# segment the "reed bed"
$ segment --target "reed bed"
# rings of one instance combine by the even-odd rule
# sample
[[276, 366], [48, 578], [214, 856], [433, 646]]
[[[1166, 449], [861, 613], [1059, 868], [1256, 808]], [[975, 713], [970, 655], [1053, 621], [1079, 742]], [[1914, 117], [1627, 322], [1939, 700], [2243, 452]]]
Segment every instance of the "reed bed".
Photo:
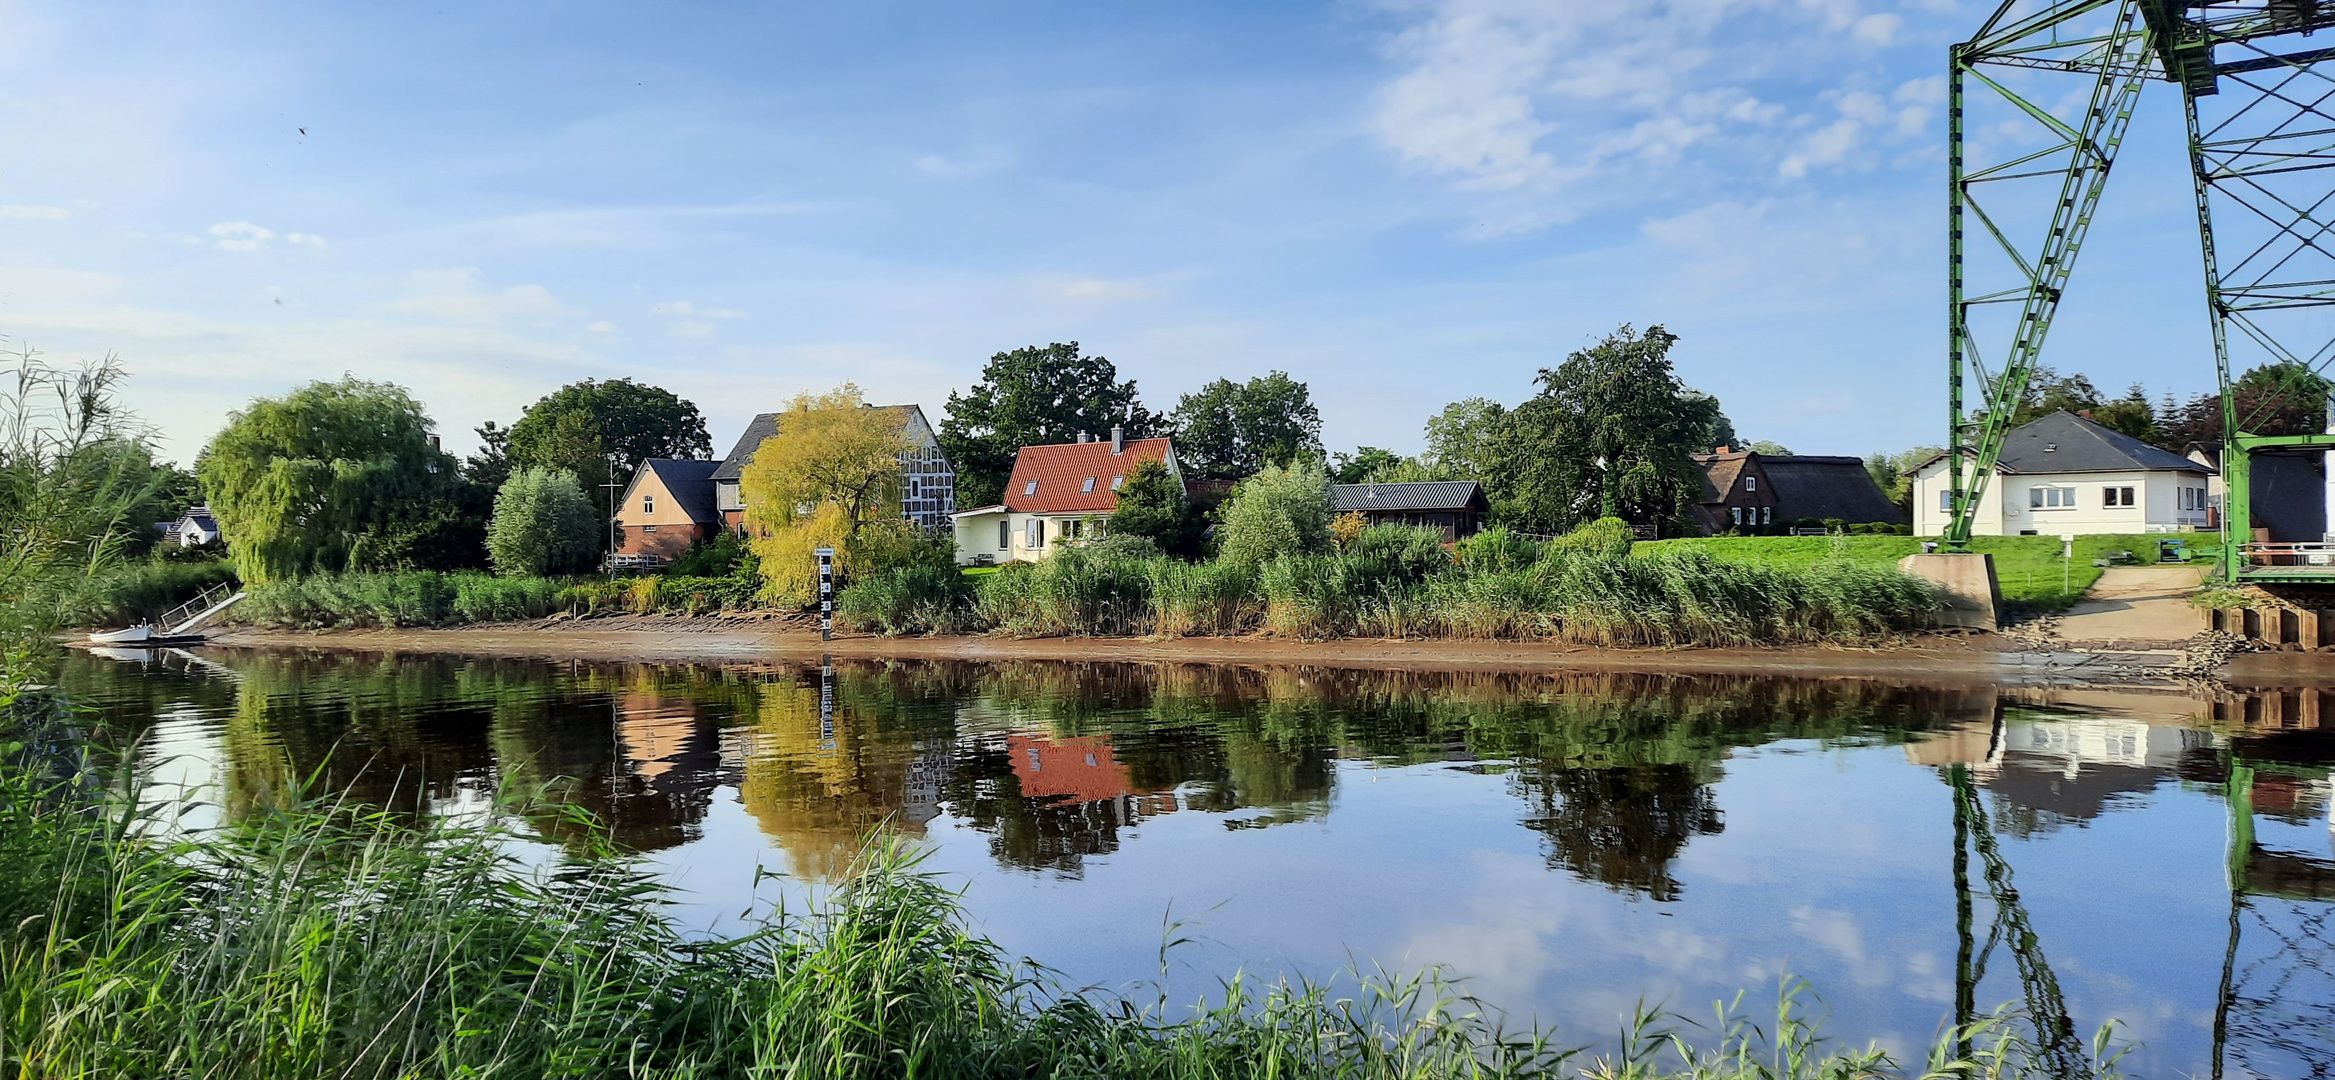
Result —
[[0, 846], [12, 868], [0, 904], [0, 1076], [45, 1078], [184, 1077], [207, 1080], [446, 1077], [1130, 1078], [1333, 1077], [1355, 1080], [1959, 1077], [2040, 1075], [2036, 1057], [2003, 1016], [1944, 1033], [1926, 1060], [1903, 1069], [1877, 1048], [1836, 1043], [1804, 1018], [1805, 988], [1787, 983], [1774, 1016], [1757, 1022], [1732, 1007], [1701, 1027], [1655, 1010], [1628, 1017], [1616, 1051], [1586, 1056], [1541, 1030], [1516, 1030], [1442, 974], [1358, 973], [1333, 985], [1229, 979], [1194, 1006], [1173, 1005], [1165, 987], [1143, 1002], [1076, 990], [970, 932], [958, 900], [900, 840], [873, 839], [840, 884], [736, 937], [691, 937], [667, 915], [668, 892], [637, 863], [596, 844], [572, 844], [549, 863], [525, 858], [524, 806], [466, 815], [393, 815], [327, 799], [250, 812], [209, 833], [188, 836], [146, 816], [127, 780], [54, 734], [71, 713], [0, 676], [8, 755], [0, 770]]
[[1546, 543], [1495, 530], [1450, 549], [1433, 530], [1380, 525], [1365, 531], [1337, 553], [1285, 555], [1254, 565], [1224, 560], [1194, 564], [1156, 555], [1070, 545], [1043, 563], [1007, 566], [973, 584], [927, 568], [870, 575], [845, 590], [842, 608], [847, 621], [883, 633], [998, 631], [1018, 636], [1128, 635], [1234, 635], [1258, 631], [1306, 640], [1354, 637], [1558, 641], [1601, 646], [1729, 646], [1867, 642], [1926, 625], [1941, 603], [1932, 585], [1892, 568], [1840, 558], [1796, 568], [1725, 561], [1693, 548], [1634, 553], [1627, 531], [1615, 523], [1600, 523]]
[[368, 573], [317, 574], [253, 585], [244, 601], [228, 611], [224, 621], [248, 625], [303, 629], [431, 627], [535, 619], [557, 612], [584, 614], [615, 612], [704, 614], [754, 605], [753, 584], [737, 577], [690, 577], [675, 575], [646, 575], [612, 580], [493, 575], [474, 571], [441, 572], [421, 570]]

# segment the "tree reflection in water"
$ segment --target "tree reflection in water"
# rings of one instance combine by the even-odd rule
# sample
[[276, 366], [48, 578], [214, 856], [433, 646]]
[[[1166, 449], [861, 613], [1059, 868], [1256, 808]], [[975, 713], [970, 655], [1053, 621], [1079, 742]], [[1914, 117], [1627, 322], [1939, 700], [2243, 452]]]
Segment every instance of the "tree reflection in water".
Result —
[[[545, 803], [529, 816], [547, 840], [576, 840], [573, 810], [605, 823], [619, 845], [662, 850], [693, 839], [720, 789], [728, 786], [801, 877], [826, 880], [843, 871], [869, 830], [887, 826], [915, 836], [944, 813], [989, 836], [992, 855], [1004, 865], [1076, 876], [1146, 819], [1172, 813], [1218, 814], [1228, 829], [1266, 828], [1323, 817], [1342, 771], [1444, 761], [1503, 776], [1523, 805], [1519, 823], [1545, 836], [1549, 865], [1622, 892], [1668, 902], [1681, 894], [1672, 866], [1689, 841], [1724, 828], [1712, 790], [1729, 751], [1782, 738], [1898, 741], [1992, 706], [1991, 692], [1905, 689], [1866, 683], [1652, 675], [1363, 672], [1135, 664], [843, 662], [828, 675], [809, 665], [581, 665], [537, 661], [217, 650], [235, 685], [224, 733], [226, 802], [232, 814], [283, 801], [297, 780], [410, 813], [462, 804], [507, 778]], [[821, 678], [832, 678], [834, 714], [821, 715]]]

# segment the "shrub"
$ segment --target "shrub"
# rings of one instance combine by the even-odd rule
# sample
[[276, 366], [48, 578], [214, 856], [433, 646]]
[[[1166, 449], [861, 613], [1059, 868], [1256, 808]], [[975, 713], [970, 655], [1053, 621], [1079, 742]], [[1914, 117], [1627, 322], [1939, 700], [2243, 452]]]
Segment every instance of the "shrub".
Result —
[[159, 552], [155, 557], [116, 566], [97, 575], [75, 579], [58, 601], [58, 617], [65, 625], [126, 627], [152, 620], [210, 588], [237, 581], [231, 562], [218, 558], [197, 562], [184, 562], [162, 558]]
[[1150, 577], [1146, 560], [1124, 558], [1076, 544], [1060, 548], [1052, 557], [1036, 564], [1011, 564], [981, 579], [975, 611], [981, 621], [1020, 636], [1047, 636], [1139, 633], [1150, 623]]
[[1472, 574], [1515, 572], [1530, 566], [1540, 559], [1543, 545], [1539, 542], [1511, 531], [1504, 526], [1494, 526], [1455, 544], [1456, 559]]
[[1254, 629], [1263, 613], [1255, 566], [1223, 560], [1194, 564], [1171, 559], [1156, 559], [1146, 565], [1151, 587], [1154, 633], [1173, 636], [1242, 634]]
[[1551, 541], [1544, 548], [1543, 557], [1567, 558], [1579, 555], [1610, 559], [1622, 558], [1629, 554], [1634, 537], [1627, 523], [1618, 518], [1609, 517], [1593, 521]]
[[1281, 555], [1321, 553], [1332, 548], [1328, 476], [1319, 463], [1301, 460], [1285, 469], [1273, 465], [1239, 484], [1223, 508], [1218, 551], [1223, 558], [1257, 565]]
[[572, 472], [543, 468], [527, 468], [514, 473], [496, 495], [486, 541], [491, 564], [499, 574], [533, 576], [587, 570], [598, 551], [598, 515]]
[[841, 592], [837, 602], [838, 616], [849, 626], [888, 634], [953, 632], [974, 626], [973, 606], [976, 590], [971, 579], [953, 565], [935, 565], [927, 563], [884, 570], [861, 577]]
[[1368, 528], [1356, 536], [1341, 556], [1361, 579], [1394, 584], [1413, 584], [1453, 566], [1452, 554], [1444, 545], [1442, 531], [1431, 527], [1381, 524]]
[[664, 573], [692, 577], [722, 577], [734, 573], [742, 558], [748, 555], [746, 542], [735, 530], [723, 528], [709, 539], [694, 544], [666, 566]]

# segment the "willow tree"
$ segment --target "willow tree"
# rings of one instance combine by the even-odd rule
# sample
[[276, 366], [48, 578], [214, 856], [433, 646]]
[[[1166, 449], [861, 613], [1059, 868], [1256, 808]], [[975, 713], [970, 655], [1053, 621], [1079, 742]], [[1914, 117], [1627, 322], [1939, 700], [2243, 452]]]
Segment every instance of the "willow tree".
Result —
[[420, 404], [402, 387], [347, 377], [338, 381], [309, 383], [279, 398], [260, 398], [231, 417], [203, 452], [196, 470], [242, 580], [253, 584], [318, 571], [383, 568], [437, 561], [421, 549], [442, 527], [456, 500], [456, 461], [429, 443], [430, 421]]
[[780, 416], [776, 432], [759, 445], [741, 475], [740, 488], [769, 597], [781, 600], [808, 600], [816, 574], [815, 548], [836, 546], [847, 562], [882, 529], [888, 542], [899, 528], [903, 457], [911, 451], [898, 413], [868, 407], [858, 386], [848, 383], [825, 394], [800, 393]]

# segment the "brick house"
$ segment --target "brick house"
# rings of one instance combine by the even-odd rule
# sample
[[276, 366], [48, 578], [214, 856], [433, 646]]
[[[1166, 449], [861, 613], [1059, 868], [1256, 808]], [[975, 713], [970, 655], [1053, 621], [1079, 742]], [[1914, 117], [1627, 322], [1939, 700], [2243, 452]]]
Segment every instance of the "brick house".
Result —
[[953, 517], [959, 565], [1043, 561], [1064, 541], [1100, 537], [1104, 520], [1116, 509], [1119, 489], [1140, 463], [1161, 461], [1181, 485], [1183, 479], [1168, 437], [1127, 440], [1116, 427], [1108, 440], [1083, 439], [1074, 443], [1025, 446], [1020, 449], [1001, 504], [957, 512]]
[[[894, 417], [911, 449], [900, 458], [903, 470], [901, 516], [927, 529], [947, 529], [954, 511], [954, 468], [919, 405], [867, 406]], [[745, 501], [740, 482], [744, 468], [764, 441], [777, 433], [783, 413], [762, 413], [753, 418], [727, 456], [711, 471], [712, 499], [718, 527], [744, 532]]]
[[711, 476], [718, 462], [682, 459], [648, 459], [638, 470], [619, 501], [618, 518], [622, 538], [617, 551], [627, 554], [654, 554], [669, 560], [687, 550], [692, 544], [711, 536], [719, 521], [714, 509]]

